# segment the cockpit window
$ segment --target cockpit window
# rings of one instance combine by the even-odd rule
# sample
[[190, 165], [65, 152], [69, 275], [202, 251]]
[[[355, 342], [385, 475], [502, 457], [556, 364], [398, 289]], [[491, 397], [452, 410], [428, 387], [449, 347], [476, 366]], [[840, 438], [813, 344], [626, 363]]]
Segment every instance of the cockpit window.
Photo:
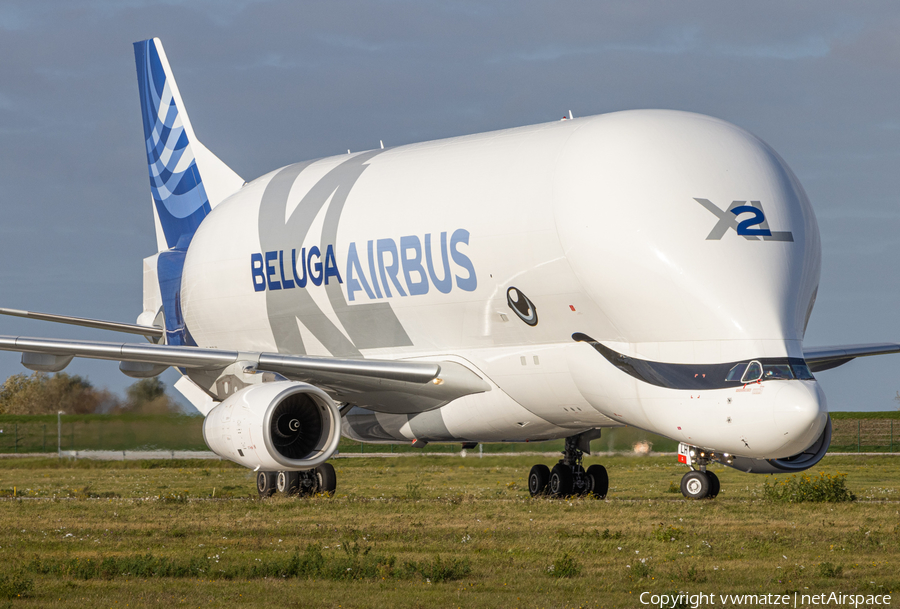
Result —
[[741, 379], [741, 382], [745, 384], [758, 381], [762, 377], [763, 371], [762, 365], [757, 361], [751, 361]]
[[800, 380], [815, 380], [807, 364], [803, 363], [792, 363], [791, 367], [796, 378]]
[[742, 362], [734, 365], [729, 372], [725, 380], [729, 382], [740, 382], [744, 372], [747, 367], [746, 363]]
[[789, 380], [793, 379], [793, 373], [791, 372], [791, 368], [789, 364], [785, 363], [786, 364], [768, 364], [763, 366], [763, 376], [762, 380]]
[[774, 380], [814, 380], [805, 361], [801, 358], [780, 357], [711, 364], [687, 364], [651, 361], [625, 355], [610, 348], [582, 333], [572, 334], [574, 340], [588, 343], [614, 366], [636, 379], [649, 384], [670, 389], [689, 390], [700, 390], [734, 388], [738, 382], [744, 384]]

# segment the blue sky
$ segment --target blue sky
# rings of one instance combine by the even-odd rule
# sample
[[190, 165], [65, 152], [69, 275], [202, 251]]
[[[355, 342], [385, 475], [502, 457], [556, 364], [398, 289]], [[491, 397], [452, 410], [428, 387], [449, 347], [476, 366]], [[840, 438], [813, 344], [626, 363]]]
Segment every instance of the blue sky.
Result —
[[[773, 146], [795, 171], [814, 205], [822, 235], [823, 273], [806, 345], [900, 341], [900, 250], [900, 78], [900, 8], [894, 2], [762, 2], [747, 4], [711, 2], [285, 2], [7, 1], [0, 5], [0, 291], [0, 306], [133, 322], [140, 310], [141, 259], [155, 252], [132, 42], [155, 36], [162, 38], [198, 138], [247, 180], [290, 162], [378, 146], [379, 139], [391, 145], [555, 120], [571, 109], [577, 117], [631, 108], [671, 108], [713, 115], [748, 129]], [[900, 385], [900, 355], [859, 360], [818, 375], [834, 410], [893, 410]], [[5, 317], [0, 320], [0, 334], [118, 339], [116, 335]], [[120, 393], [131, 382], [112, 363], [77, 361], [67, 370]], [[21, 371], [16, 354], [1, 354], [0, 378]]]

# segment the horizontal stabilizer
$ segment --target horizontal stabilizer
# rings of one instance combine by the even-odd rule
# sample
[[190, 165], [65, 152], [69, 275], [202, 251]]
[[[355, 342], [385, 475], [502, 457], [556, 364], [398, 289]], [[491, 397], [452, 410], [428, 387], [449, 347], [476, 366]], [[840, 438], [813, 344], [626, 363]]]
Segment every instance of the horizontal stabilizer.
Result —
[[158, 327], [146, 326], [101, 320], [27, 311], [5, 308], [0, 308], [0, 314], [38, 320], [92, 328], [116, 331], [125, 333], [142, 335], [148, 338], [161, 338], [164, 334], [164, 330]]

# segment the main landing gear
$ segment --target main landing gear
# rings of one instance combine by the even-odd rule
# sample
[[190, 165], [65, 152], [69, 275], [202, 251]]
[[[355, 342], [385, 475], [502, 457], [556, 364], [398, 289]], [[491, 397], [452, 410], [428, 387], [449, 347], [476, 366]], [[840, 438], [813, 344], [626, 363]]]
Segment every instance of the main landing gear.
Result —
[[562, 459], [551, 470], [545, 465], [539, 464], [532, 467], [528, 480], [529, 491], [532, 497], [548, 495], [556, 498], [577, 495], [586, 495], [604, 499], [608, 492], [609, 484], [607, 470], [601, 465], [591, 465], [585, 470], [582, 465], [583, 453], [590, 454], [590, 441], [599, 437], [599, 429], [566, 438]]
[[691, 470], [683, 476], [680, 486], [681, 493], [687, 498], [694, 499], [715, 498], [720, 490], [720, 483], [716, 474], [706, 468], [710, 462], [719, 460], [723, 458], [730, 463], [730, 454], [720, 455], [680, 443], [678, 451], [678, 461], [689, 466]]
[[336, 474], [333, 466], [329, 463], [325, 463], [313, 469], [302, 471], [257, 471], [257, 488], [260, 498], [265, 498], [277, 493], [282, 496], [307, 496], [321, 494], [332, 497], [336, 488]]

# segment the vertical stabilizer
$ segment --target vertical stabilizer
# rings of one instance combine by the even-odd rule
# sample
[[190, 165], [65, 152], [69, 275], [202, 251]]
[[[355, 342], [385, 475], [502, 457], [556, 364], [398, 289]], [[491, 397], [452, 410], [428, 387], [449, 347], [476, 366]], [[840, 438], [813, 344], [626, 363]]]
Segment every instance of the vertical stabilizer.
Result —
[[150, 181], [159, 250], [185, 250], [199, 225], [213, 207], [242, 186], [244, 180], [197, 141], [160, 40], [155, 38], [135, 43], [134, 47]]
[[165, 339], [168, 345], [190, 345], [195, 344], [184, 321], [181, 309], [182, 272], [187, 249], [198, 227], [214, 206], [239, 189], [245, 183], [237, 174], [197, 141], [161, 42], [155, 38], [134, 43], [135, 54], [154, 217], [159, 253], [145, 260], [144, 311], [138, 319], [157, 323], [161, 305], [166, 330]]

